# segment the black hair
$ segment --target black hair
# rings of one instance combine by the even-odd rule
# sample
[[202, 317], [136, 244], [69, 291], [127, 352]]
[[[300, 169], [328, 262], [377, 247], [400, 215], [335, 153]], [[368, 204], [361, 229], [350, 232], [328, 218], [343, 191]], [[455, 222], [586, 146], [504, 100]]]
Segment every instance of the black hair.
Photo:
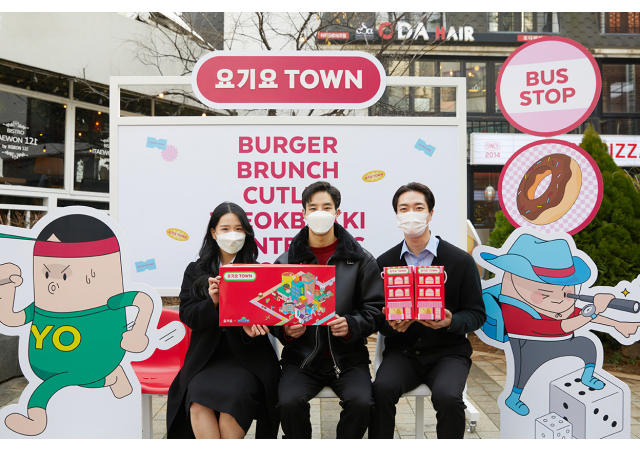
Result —
[[313, 183], [305, 188], [302, 194], [302, 199], [301, 199], [303, 207], [306, 211], [306, 206], [310, 202], [313, 195], [318, 192], [327, 192], [331, 197], [334, 204], [336, 211], [339, 207], [341, 202], [341, 196], [340, 192], [336, 187], [325, 181], [319, 181]]
[[60, 242], [67, 243], [78, 243], [96, 241], [110, 238], [115, 236], [114, 231], [100, 220], [94, 217], [82, 214], [71, 214], [56, 219], [47, 225], [40, 233], [37, 238], [37, 241], [46, 241], [50, 239], [52, 235], [56, 236]]
[[221, 252], [216, 240], [211, 236], [211, 229], [215, 229], [223, 215], [230, 213], [235, 214], [239, 219], [246, 236], [244, 244], [240, 251], [235, 256], [234, 263], [255, 263], [258, 256], [258, 250], [253, 229], [244, 210], [239, 205], [229, 202], [223, 202], [214, 209], [209, 220], [199, 254], [199, 258], [196, 268], [196, 273], [198, 277], [191, 288], [191, 294], [198, 297], [208, 297], [208, 278], [217, 276], [219, 272], [219, 265], [221, 258]]
[[407, 192], [413, 191], [421, 193], [424, 195], [429, 211], [432, 211], [435, 205], [435, 198], [432, 192], [426, 185], [416, 182], [412, 182], [407, 184], [400, 187], [396, 192], [393, 197], [392, 202], [393, 209], [397, 214], [397, 207], [400, 195], [401, 195]]

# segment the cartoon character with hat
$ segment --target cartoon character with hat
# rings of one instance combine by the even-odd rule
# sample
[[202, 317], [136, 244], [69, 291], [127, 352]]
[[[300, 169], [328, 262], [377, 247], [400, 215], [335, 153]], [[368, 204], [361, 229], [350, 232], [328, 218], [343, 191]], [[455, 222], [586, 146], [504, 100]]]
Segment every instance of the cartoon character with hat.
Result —
[[[92, 388], [109, 387], [116, 398], [127, 397], [133, 390], [121, 364], [126, 352], [140, 353], [146, 349], [149, 343], [147, 332], [154, 307], [152, 297], [142, 292], [124, 290], [119, 242], [112, 229], [99, 219], [86, 214], [67, 214], [54, 220], [44, 227], [36, 239], [5, 234], [0, 237], [35, 241], [33, 253], [33, 281], [34, 302], [18, 312], [13, 311], [16, 290], [23, 282], [21, 269], [15, 264], [7, 263], [0, 265], [0, 322], [9, 328], [30, 324], [28, 347], [29, 364], [36, 376], [42, 380], [29, 398], [26, 415], [18, 413], [9, 414], [5, 420], [6, 426], [17, 433], [28, 436], [39, 435], [47, 426], [47, 403], [58, 391], [69, 386]], [[128, 327], [125, 309], [128, 305], [138, 307], [138, 314], [132, 327]]]
[[[477, 262], [498, 275], [503, 271], [502, 281], [483, 290], [483, 297], [487, 311], [487, 322], [481, 327], [488, 338], [502, 342], [509, 342], [513, 354], [514, 366], [514, 384], [511, 392], [505, 402], [506, 406], [522, 417], [529, 414], [529, 407], [519, 399], [528, 381], [537, 369], [547, 362], [560, 357], [574, 356], [579, 358], [585, 363], [580, 382], [592, 390], [602, 390], [606, 383], [594, 376], [597, 352], [594, 343], [585, 336], [574, 336], [574, 331], [591, 322], [613, 327], [626, 337], [636, 333], [640, 323], [632, 322], [619, 322], [600, 315], [609, 307], [623, 308], [625, 300], [614, 299], [614, 295], [603, 293], [597, 294], [592, 297], [577, 295], [575, 288], [589, 281], [593, 282], [597, 275], [593, 261], [583, 252], [576, 250], [574, 245], [570, 246], [566, 238], [539, 238], [521, 230], [514, 232], [499, 252], [488, 252], [493, 248], [484, 246], [478, 248], [473, 252]], [[576, 299], [588, 302], [582, 309], [575, 306]]]

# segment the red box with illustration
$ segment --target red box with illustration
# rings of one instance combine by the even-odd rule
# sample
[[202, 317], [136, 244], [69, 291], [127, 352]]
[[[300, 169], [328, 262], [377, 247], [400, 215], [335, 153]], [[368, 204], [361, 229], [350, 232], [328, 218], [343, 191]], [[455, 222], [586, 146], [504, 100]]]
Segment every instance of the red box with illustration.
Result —
[[270, 326], [279, 325], [319, 325], [328, 323], [335, 315], [335, 265], [309, 265], [233, 264], [220, 267], [220, 291], [219, 322], [220, 326], [240, 326], [257, 324]]
[[401, 267], [384, 267], [384, 274], [385, 302], [387, 320], [408, 320], [415, 317], [414, 306], [414, 275], [412, 266], [405, 266]]
[[443, 320], [445, 316], [444, 311], [444, 294], [445, 274], [443, 266], [414, 266], [415, 286], [415, 302], [416, 318], [419, 320]]

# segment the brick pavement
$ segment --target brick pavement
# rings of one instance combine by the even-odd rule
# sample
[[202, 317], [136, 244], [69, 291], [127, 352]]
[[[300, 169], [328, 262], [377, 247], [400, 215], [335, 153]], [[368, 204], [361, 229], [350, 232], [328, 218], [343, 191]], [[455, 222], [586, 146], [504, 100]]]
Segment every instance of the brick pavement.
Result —
[[[473, 405], [478, 409], [480, 416], [475, 432], [465, 432], [465, 439], [499, 439], [500, 415], [496, 399], [502, 391], [506, 380], [506, 365], [504, 355], [476, 352], [472, 357], [473, 363], [468, 380], [468, 397]], [[311, 420], [313, 428], [313, 439], [335, 439], [335, 431], [341, 409], [337, 399], [312, 399], [311, 404]], [[397, 407], [395, 439], [413, 439], [415, 435], [415, 398], [402, 398]], [[640, 438], [640, 377], [621, 373], [611, 373], [629, 385], [631, 392], [631, 438]], [[17, 402], [27, 382], [22, 376], [0, 384], [0, 408]], [[152, 411], [154, 418], [154, 439], [166, 438], [166, 396], [154, 396]], [[424, 429], [426, 438], [436, 439], [435, 425], [436, 427], [435, 412], [430, 402], [425, 400]], [[370, 339], [368, 344], [372, 362], [375, 349], [375, 339]], [[246, 437], [253, 438], [255, 434], [255, 421]]]

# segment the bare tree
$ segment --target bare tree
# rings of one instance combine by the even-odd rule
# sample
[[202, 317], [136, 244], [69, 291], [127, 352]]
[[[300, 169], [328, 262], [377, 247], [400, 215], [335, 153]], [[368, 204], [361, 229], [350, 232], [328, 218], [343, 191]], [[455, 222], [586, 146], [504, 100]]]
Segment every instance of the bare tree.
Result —
[[[225, 13], [224, 26], [211, 15], [223, 13], [181, 13], [177, 18], [155, 13], [138, 13], [138, 18], [151, 26], [147, 35], [135, 36], [130, 42], [134, 44], [138, 59], [145, 64], [156, 67], [159, 74], [163, 74], [162, 65], [168, 61], [179, 64], [183, 76], [191, 73], [195, 64], [205, 54], [212, 51], [233, 49], [294, 50], [360, 50], [370, 52], [385, 66], [388, 75], [398, 76], [409, 75], [409, 70], [417, 60], [440, 46], [444, 41], [430, 40], [426, 42], [418, 39], [417, 32], [405, 40], [389, 39], [368, 39], [342, 42], [320, 38], [319, 33], [337, 30], [354, 31], [357, 26], [364, 26], [368, 18], [372, 23], [388, 22], [388, 29], [397, 30], [399, 22], [408, 22], [414, 31], [420, 22], [428, 23], [437, 13], [367, 13], [349, 12], [333, 13], [313, 12], [279, 13], [256, 12], [252, 13]], [[395, 89], [392, 103], [378, 102], [379, 110], [403, 115], [401, 106], [408, 97], [415, 96], [416, 88], [406, 89]], [[191, 91], [180, 89], [172, 89], [163, 93], [164, 97], [180, 102], [184, 105], [200, 105]], [[306, 114], [340, 115], [351, 114], [349, 110], [311, 111]], [[280, 114], [295, 115], [304, 112], [296, 110], [268, 110], [265, 114], [272, 115]], [[238, 115], [238, 110], [207, 110], [207, 114]], [[264, 111], [251, 111], [252, 114], [264, 114]], [[447, 25], [463, 26], [467, 23]]]

